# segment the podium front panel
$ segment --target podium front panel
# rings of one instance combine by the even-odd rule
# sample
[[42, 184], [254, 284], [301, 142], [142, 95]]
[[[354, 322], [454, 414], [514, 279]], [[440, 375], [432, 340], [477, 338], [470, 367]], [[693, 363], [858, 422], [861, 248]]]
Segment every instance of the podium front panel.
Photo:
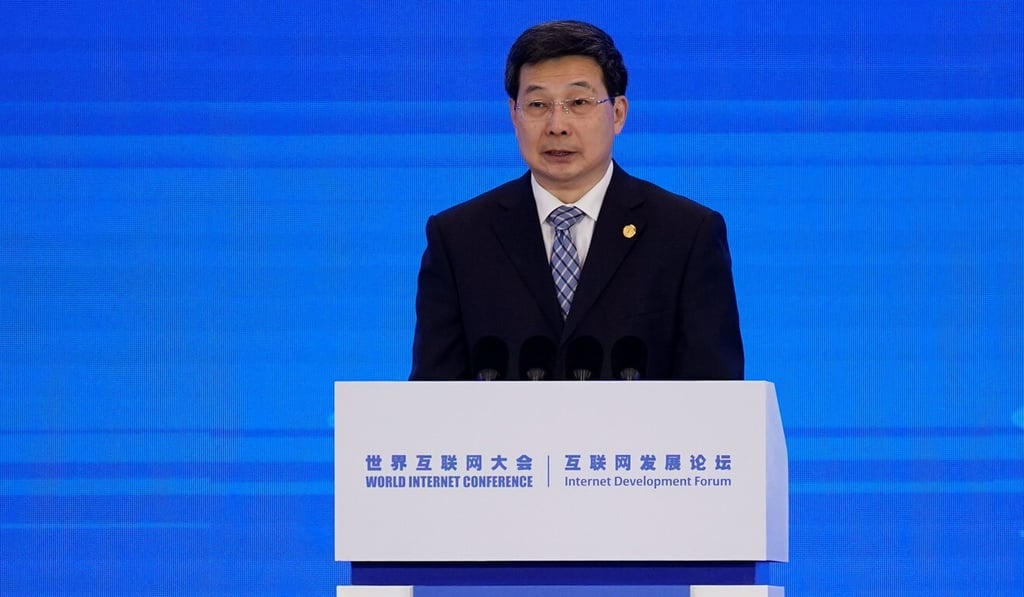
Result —
[[785, 444], [773, 385], [766, 382], [337, 382], [335, 389], [335, 556], [338, 561], [384, 562], [565, 561], [783, 561], [788, 559], [788, 476]]

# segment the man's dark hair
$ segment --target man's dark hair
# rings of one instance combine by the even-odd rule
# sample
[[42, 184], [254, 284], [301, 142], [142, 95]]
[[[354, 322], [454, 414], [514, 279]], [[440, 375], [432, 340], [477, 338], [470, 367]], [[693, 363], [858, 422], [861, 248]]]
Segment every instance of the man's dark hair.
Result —
[[546, 60], [568, 56], [581, 56], [593, 58], [602, 70], [603, 82], [610, 96], [614, 97], [625, 94], [627, 83], [627, 73], [621, 53], [617, 50], [611, 37], [602, 30], [590, 24], [578, 21], [567, 20], [542, 23], [524, 31], [511, 47], [506, 61], [505, 78], [506, 92], [514, 101], [518, 96], [521, 66], [535, 64]]

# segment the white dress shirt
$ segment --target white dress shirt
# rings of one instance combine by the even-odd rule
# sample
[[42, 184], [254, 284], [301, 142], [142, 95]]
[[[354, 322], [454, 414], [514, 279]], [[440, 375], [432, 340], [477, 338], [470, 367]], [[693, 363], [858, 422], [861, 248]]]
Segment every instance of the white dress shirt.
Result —
[[[595, 225], [613, 173], [613, 165], [610, 161], [608, 167], [603, 177], [575, 203], [571, 204], [579, 208], [585, 215], [569, 230], [576, 248], [581, 268], [585, 262], [593, 236]], [[536, 178], [531, 173], [531, 182], [544, 242], [546, 254], [550, 260], [554, 239], [554, 227], [546, 220], [553, 210], [565, 204], [539, 184]]]

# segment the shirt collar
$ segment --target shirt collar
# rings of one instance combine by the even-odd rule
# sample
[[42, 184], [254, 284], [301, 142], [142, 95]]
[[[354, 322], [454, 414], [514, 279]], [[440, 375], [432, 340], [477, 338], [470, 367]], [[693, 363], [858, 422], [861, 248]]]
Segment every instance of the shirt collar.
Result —
[[[605, 173], [601, 179], [577, 201], [572, 204], [580, 209], [589, 218], [596, 221], [602, 206], [614, 169], [613, 163], [610, 161]], [[539, 184], [535, 176], [531, 172], [531, 183], [540, 220], [544, 222], [553, 210], [565, 204]]]

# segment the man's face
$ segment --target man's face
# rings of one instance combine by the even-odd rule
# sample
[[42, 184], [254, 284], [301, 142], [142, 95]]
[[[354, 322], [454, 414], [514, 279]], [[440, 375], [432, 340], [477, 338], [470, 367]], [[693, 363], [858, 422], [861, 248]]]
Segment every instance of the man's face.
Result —
[[[522, 110], [516, 111], [516, 101], [509, 100], [510, 113], [521, 153], [539, 183], [563, 202], [574, 203], [603, 176], [610, 160], [614, 137], [622, 130], [628, 109], [626, 97], [620, 97], [598, 105], [586, 114], [568, 113], [557, 103], [550, 112], [539, 118], [531, 118]], [[522, 66], [520, 73], [518, 104], [523, 106], [532, 101], [568, 103], [575, 98], [593, 98], [598, 101], [608, 98], [599, 65], [592, 58], [580, 56], [567, 56]]]

